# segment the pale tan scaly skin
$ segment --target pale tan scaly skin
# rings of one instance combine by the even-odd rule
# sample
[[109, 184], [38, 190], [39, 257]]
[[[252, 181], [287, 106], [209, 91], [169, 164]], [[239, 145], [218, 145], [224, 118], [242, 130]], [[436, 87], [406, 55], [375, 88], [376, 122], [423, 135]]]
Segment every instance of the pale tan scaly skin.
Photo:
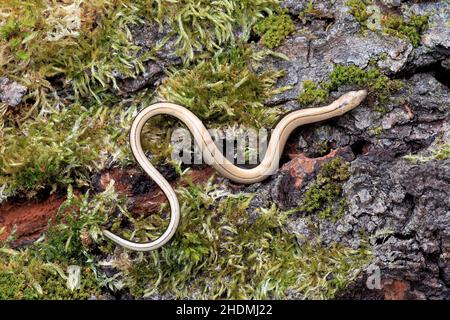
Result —
[[142, 110], [135, 119], [130, 130], [130, 142], [132, 151], [137, 161], [144, 170], [159, 186], [165, 194], [171, 207], [171, 216], [168, 228], [158, 239], [148, 243], [138, 243], [126, 240], [106, 230], [103, 231], [104, 235], [118, 244], [128, 249], [138, 251], [149, 251], [157, 249], [167, 243], [175, 233], [180, 219], [180, 207], [174, 190], [164, 177], [160, 174], [147, 158], [141, 145], [141, 131], [148, 119], [157, 115], [165, 114], [173, 116], [179, 119], [188, 127], [201, 151], [206, 162], [211, 165], [223, 176], [237, 183], [249, 184], [261, 181], [272, 175], [277, 171], [279, 163], [286, 141], [293, 130], [302, 125], [321, 121], [342, 115], [358, 106], [367, 96], [366, 90], [348, 92], [329, 105], [324, 107], [303, 109], [289, 113], [280, 120], [272, 132], [265, 156], [259, 165], [251, 169], [239, 168], [226, 159], [216, 146], [204, 125], [192, 112], [181, 106], [171, 103], [157, 103]]

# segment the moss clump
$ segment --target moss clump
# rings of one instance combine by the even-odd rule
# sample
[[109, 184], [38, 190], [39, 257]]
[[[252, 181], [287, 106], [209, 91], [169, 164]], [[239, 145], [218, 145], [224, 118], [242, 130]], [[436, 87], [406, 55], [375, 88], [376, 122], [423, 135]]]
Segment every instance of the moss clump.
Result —
[[58, 216], [56, 221], [52, 222], [48, 230], [45, 235], [45, 243], [35, 245], [35, 250], [39, 251], [40, 255], [49, 261], [55, 261], [74, 264], [79, 263], [89, 256], [91, 248], [89, 244], [101, 243], [103, 239], [102, 226], [111, 219], [111, 215], [117, 211], [121, 212], [125, 212], [126, 204], [125, 200], [119, 197], [115, 192], [112, 184], [103, 192], [90, 197], [89, 191], [85, 195], [79, 196], [75, 195], [71, 187], [68, 190], [67, 200], [62, 204], [58, 212]]
[[445, 160], [450, 158], [450, 143], [440, 143], [435, 146], [428, 151], [428, 155], [416, 155], [410, 154], [404, 157], [405, 159], [414, 164], [415, 164], [425, 163], [433, 160]]
[[88, 3], [77, 1], [69, 2], [15, 0], [0, 3], [0, 15], [5, 18], [0, 27], [0, 67], [3, 75], [20, 82], [28, 88], [28, 92], [19, 108], [12, 110], [1, 106], [0, 129], [0, 200], [24, 190], [30, 194], [43, 187], [69, 184], [89, 185], [89, 176], [95, 170], [101, 170], [109, 161], [128, 162], [129, 156], [125, 135], [137, 105], [121, 102], [122, 98], [115, 95], [117, 87], [115, 74], [132, 77], [143, 70], [142, 62], [150, 58], [154, 52], [142, 53], [131, 41], [129, 26], [139, 20], [142, 10], [126, 1], [96, 1]]
[[329, 94], [327, 90], [321, 88], [314, 82], [310, 80], [306, 80], [303, 84], [303, 88], [298, 98], [299, 103], [303, 106], [316, 105], [325, 102], [328, 98]]
[[409, 20], [405, 20], [402, 16], [398, 15], [385, 15], [382, 19], [383, 30], [385, 33], [400, 37], [404, 37], [408, 39], [414, 47], [419, 47], [421, 40], [421, 35], [428, 29], [429, 25], [428, 21], [429, 17], [425, 15], [424, 16], [416, 15], [412, 15]]
[[300, 208], [301, 211], [310, 214], [316, 214], [319, 218], [333, 221], [337, 221], [344, 213], [346, 205], [346, 201], [342, 198], [342, 183], [346, 181], [349, 177], [349, 163], [345, 161], [340, 157], [337, 157], [322, 166], [315, 182], [313, 182], [305, 193], [303, 204]]
[[291, 18], [286, 11], [279, 14], [275, 14], [263, 19], [254, 25], [253, 29], [261, 38], [261, 42], [270, 49], [280, 46], [287, 37], [295, 31], [295, 26]]
[[371, 68], [367, 70], [352, 65], [348, 66], [337, 65], [329, 77], [330, 79], [326, 86], [331, 90], [334, 90], [344, 85], [354, 85], [366, 87], [370, 89], [377, 94], [377, 96], [381, 101], [385, 101], [390, 95], [401, 87], [401, 81], [391, 80], [378, 69], [376, 68]]
[[[67, 199], [60, 208], [57, 220], [51, 223], [43, 239], [25, 249], [13, 250], [8, 248], [6, 244], [0, 244], [0, 299], [87, 299], [93, 296], [100, 296], [104, 290], [104, 284], [107, 278], [101, 271], [94, 253], [110, 252], [110, 248], [103, 240], [102, 227], [106, 222], [111, 220], [116, 212], [126, 212], [126, 203], [124, 199], [118, 197], [111, 183], [104, 192], [91, 196], [89, 192], [82, 196], [76, 195], [69, 187]], [[72, 290], [68, 287], [66, 271], [69, 265], [78, 265], [81, 269], [80, 287]]]
[[133, 77], [144, 71], [144, 62], [155, 57], [155, 53], [164, 45], [168, 38], [161, 39], [151, 50], [143, 52], [132, 40], [130, 26], [146, 20], [168, 26], [169, 36], [177, 39], [175, 46], [180, 57], [187, 61], [194, 60], [194, 53], [217, 52], [226, 44], [236, 43], [235, 30], [240, 28], [245, 42], [251, 29], [264, 12], [270, 12], [276, 8], [277, 0], [250, 0], [246, 1], [222, 0], [211, 2], [207, 0], [185, 0], [181, 1], [163, 0], [120, 0], [116, 1], [104, 0], [92, 1], [88, 3], [77, 1], [58, 2], [52, 1], [14, 0], [0, 3], [0, 14], [5, 22], [0, 24], [0, 66], [4, 75], [18, 80], [30, 89], [30, 96], [39, 101], [40, 106], [50, 106], [58, 92], [50, 80], [61, 76], [65, 90], [75, 93], [74, 99], [93, 96], [99, 104], [104, 102], [100, 96], [112, 89], [117, 89], [117, 75], [124, 77]]
[[145, 4], [149, 16], [157, 21], [161, 24], [169, 24], [177, 37], [177, 50], [179, 55], [186, 61], [193, 60], [195, 55], [195, 51], [199, 52], [204, 51], [215, 52], [226, 44], [232, 45], [236, 43], [235, 29], [240, 28], [242, 36], [240, 39], [247, 40], [253, 25], [260, 19], [263, 13], [272, 11], [278, 8], [278, 0], [220, 0], [212, 2], [209, 0], [185, 0], [181, 1], [163, 0], [151, 0], [149, 4]]
[[[384, 13], [381, 14], [381, 19], [377, 17], [380, 21], [379, 22], [383, 31], [388, 34], [399, 37], [407, 38], [415, 48], [420, 45], [421, 35], [429, 28], [429, 17], [426, 15], [422, 16], [413, 14], [407, 19], [400, 15], [396, 14]], [[372, 0], [350, 0], [345, 3], [350, 8], [350, 12], [359, 23], [363, 30], [368, 29], [368, 21], [374, 16], [372, 12], [368, 12], [368, 6], [372, 4]]]
[[[308, 298], [330, 298], [339, 290], [345, 287], [349, 280], [356, 276], [355, 270], [366, 262], [370, 254], [367, 250], [352, 250], [337, 244], [322, 248], [318, 241], [300, 246], [294, 235], [286, 232], [283, 227], [288, 213], [277, 210], [275, 206], [263, 209], [250, 208], [252, 194], [231, 194], [210, 182], [205, 185], [192, 185], [179, 190], [179, 195], [183, 218], [174, 239], [160, 250], [147, 257], [141, 256], [131, 264], [119, 260], [113, 264], [121, 266], [123, 280], [134, 295], [138, 297], [156, 294], [178, 298], [215, 299], [221, 298], [244, 299], [284, 298], [289, 294], [298, 294]], [[249, 214], [250, 210], [256, 210], [253, 214], [257, 218], [250, 218]], [[330, 273], [333, 280], [329, 280]]]
[[320, 85], [312, 81], [308, 80], [303, 83], [304, 87], [298, 98], [299, 103], [305, 106], [313, 104], [317, 104], [325, 102], [328, 98], [329, 92], [337, 89], [342, 86], [349, 85], [361, 87], [369, 89], [377, 97], [380, 104], [379, 111], [384, 110], [383, 107], [390, 95], [401, 88], [402, 84], [399, 80], [392, 80], [381, 72], [378, 68], [371, 67], [366, 70], [353, 65], [346, 66], [342, 65], [336, 65], [329, 76], [329, 80], [320, 84]]
[[367, 29], [367, 21], [371, 18], [372, 14], [367, 12], [367, 6], [372, 4], [372, 0], [349, 0], [345, 3], [350, 9], [349, 13], [350, 12], [364, 29]]
[[272, 109], [264, 107], [264, 102], [274, 94], [284, 89], [274, 89], [277, 79], [284, 74], [280, 71], [267, 71], [259, 74], [252, 70], [252, 65], [261, 57], [257, 57], [249, 47], [236, 47], [230, 50], [217, 54], [213, 59], [202, 61], [190, 70], [172, 70], [168, 78], [158, 90], [159, 100], [171, 101], [181, 104], [192, 111], [207, 125], [221, 125], [237, 122], [243, 125], [254, 127], [270, 127], [276, 120], [280, 113], [280, 109]]
[[[87, 180], [91, 172], [101, 170], [110, 161], [125, 162], [130, 157], [127, 145], [127, 129], [130, 124], [135, 109], [131, 108], [127, 111], [122, 111], [122, 106], [118, 105], [112, 109], [104, 107], [88, 109], [80, 105], [76, 104], [62, 110], [51, 109], [48, 115], [28, 119], [20, 127], [8, 126], [0, 132], [0, 185], [6, 185], [10, 193], [35, 190], [50, 185], [74, 183], [78, 185], [83, 185], [83, 180]], [[108, 154], [112, 155], [112, 158], [108, 158]]]
[[16, 14], [8, 16], [6, 21], [0, 26], [0, 39], [5, 43], [9, 44], [8, 48], [12, 57], [14, 57], [18, 62], [27, 61], [30, 57], [29, 53], [25, 51], [25, 47], [21, 43], [36, 29], [38, 22], [38, 15], [33, 14], [33, 6], [30, 4], [29, 6], [25, 7]]
[[69, 289], [67, 285], [67, 276], [64, 270], [68, 266], [53, 263], [49, 263], [37, 256], [30, 250], [17, 251], [9, 249], [0, 249], [0, 299], [5, 300], [21, 300], [44, 299], [55, 300], [78, 299], [88, 299], [94, 296], [100, 296], [101, 292], [99, 284], [92, 270], [88, 268], [83, 268], [81, 273], [80, 282], [80, 287], [73, 290]]
[[39, 107], [50, 107], [57, 96], [57, 92], [48, 79], [60, 76], [66, 77], [67, 90], [73, 90], [75, 97], [93, 95], [99, 101], [98, 95], [110, 88], [115, 87], [115, 79], [113, 73], [118, 71], [127, 76], [134, 76], [138, 70], [142, 70], [142, 62], [150, 57], [146, 54], [137, 57], [139, 47], [133, 45], [129, 36], [128, 25], [138, 21], [137, 14], [138, 9], [134, 6], [125, 4], [128, 1], [117, 1], [113, 3], [107, 0], [88, 3], [73, 2], [69, 4], [51, 1], [12, 1], [0, 4], [0, 12], [7, 22], [0, 27], [1, 40], [0, 65], [6, 76], [16, 79], [29, 88], [29, 97], [36, 101]]

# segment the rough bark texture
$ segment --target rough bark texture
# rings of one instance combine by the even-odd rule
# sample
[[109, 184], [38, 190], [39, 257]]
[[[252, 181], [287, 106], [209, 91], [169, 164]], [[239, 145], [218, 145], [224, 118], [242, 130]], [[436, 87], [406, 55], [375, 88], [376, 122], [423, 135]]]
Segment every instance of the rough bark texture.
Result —
[[[373, 111], [370, 101], [340, 119], [303, 128], [290, 141], [306, 154], [314, 157], [321, 142], [327, 142], [336, 150], [350, 149], [345, 156], [351, 162], [350, 177], [343, 187], [348, 206], [343, 216], [336, 223], [312, 217], [298, 216], [291, 221], [291, 231], [310, 237], [312, 231], [307, 227], [309, 219], [313, 219], [318, 227], [315, 231], [325, 243], [338, 241], [354, 247], [359, 247], [362, 235], [368, 235], [374, 250], [374, 260], [367, 268], [379, 267], [381, 271], [381, 290], [368, 290], [366, 284], [367, 276], [371, 274], [370, 270], [363, 272], [357, 281], [340, 295], [345, 298], [427, 299], [450, 299], [450, 293], [450, 161], [431, 161], [421, 164], [412, 164], [402, 157], [409, 153], [421, 153], [438, 141], [449, 141], [449, 116], [450, 96], [448, 84], [449, 28], [445, 23], [449, 16], [449, 5], [439, 1], [408, 3], [414, 12], [430, 14], [430, 28], [422, 37], [422, 46], [414, 48], [404, 40], [382, 35], [369, 31], [362, 36], [358, 24], [339, 3], [318, 5], [320, 9], [334, 17], [332, 28], [324, 29], [325, 21], [313, 21], [308, 28], [311, 36], [306, 36], [303, 31], [291, 37], [277, 50], [291, 58], [282, 65], [289, 71], [282, 82], [295, 88], [277, 97], [270, 103], [283, 103], [296, 109], [300, 83], [309, 78], [319, 82], [325, 80], [334, 63], [351, 63], [364, 68], [373, 58], [386, 74], [401, 79], [405, 87], [389, 100], [388, 112], [381, 114]], [[315, 163], [323, 160], [306, 158], [301, 153], [288, 163], [269, 181], [250, 189], [259, 193], [256, 201], [273, 201], [286, 208], [292, 208], [302, 202], [302, 197], [313, 179]], [[284, 1], [284, 5], [293, 15], [305, 9], [307, 1]], [[398, 7], [400, 1], [384, 1], [387, 5]], [[379, 55], [386, 52], [388, 57], [381, 62]], [[372, 128], [382, 128], [378, 134], [371, 133]]]

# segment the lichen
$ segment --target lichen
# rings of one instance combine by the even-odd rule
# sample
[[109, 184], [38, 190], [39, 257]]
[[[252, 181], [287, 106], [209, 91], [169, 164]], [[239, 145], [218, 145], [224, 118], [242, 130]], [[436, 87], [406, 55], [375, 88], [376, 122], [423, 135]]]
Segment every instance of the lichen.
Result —
[[256, 23], [253, 29], [257, 35], [261, 36], [261, 43], [271, 49], [280, 46], [288, 36], [292, 34], [295, 30], [295, 26], [290, 16], [286, 11], [279, 12], [281, 13], [271, 15], [267, 18], [263, 19]]

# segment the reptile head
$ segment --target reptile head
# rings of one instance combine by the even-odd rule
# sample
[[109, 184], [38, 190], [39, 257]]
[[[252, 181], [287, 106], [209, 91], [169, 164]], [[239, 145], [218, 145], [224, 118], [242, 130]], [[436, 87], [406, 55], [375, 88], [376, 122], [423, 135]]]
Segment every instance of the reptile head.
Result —
[[352, 91], [345, 94], [340, 98], [342, 104], [341, 108], [345, 109], [344, 112], [347, 112], [355, 108], [359, 105], [360, 105], [362, 101], [366, 98], [368, 93], [367, 90], [361, 90], [357, 91]]

